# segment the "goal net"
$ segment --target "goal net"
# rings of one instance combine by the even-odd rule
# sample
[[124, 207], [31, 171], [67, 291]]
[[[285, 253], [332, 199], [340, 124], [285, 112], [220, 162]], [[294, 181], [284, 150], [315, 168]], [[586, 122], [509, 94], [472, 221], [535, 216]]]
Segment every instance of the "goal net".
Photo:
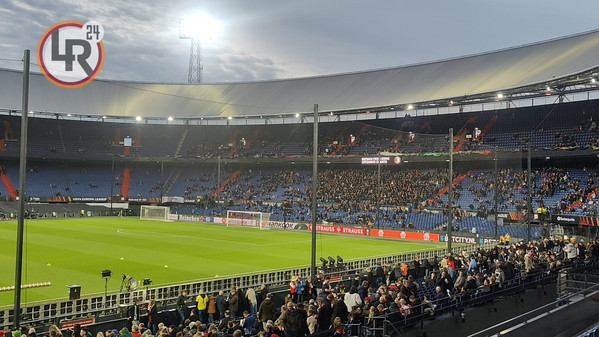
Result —
[[268, 228], [267, 224], [270, 218], [270, 213], [257, 212], [245, 211], [236, 211], [228, 210], [227, 215], [226, 222], [227, 226], [238, 226], [259, 227], [260, 229], [264, 229]]
[[170, 209], [169, 207], [160, 206], [156, 206], [142, 205], [140, 211], [140, 219], [155, 220], [168, 221], [168, 217]]

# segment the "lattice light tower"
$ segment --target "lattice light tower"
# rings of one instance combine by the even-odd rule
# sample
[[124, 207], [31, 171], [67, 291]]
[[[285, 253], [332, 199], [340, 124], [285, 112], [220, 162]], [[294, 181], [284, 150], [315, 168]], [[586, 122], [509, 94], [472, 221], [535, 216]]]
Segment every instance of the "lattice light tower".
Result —
[[189, 62], [188, 79], [188, 83], [202, 83], [202, 73], [203, 67], [201, 63], [201, 45], [199, 39], [191, 39], [191, 44]]
[[180, 19], [179, 32], [179, 37], [182, 39], [187, 39], [191, 40], [191, 44], [188, 75], [188, 83], [201, 83], [203, 67], [201, 61], [201, 42], [214, 38], [218, 33], [220, 29], [219, 23], [207, 15], [201, 14], [197, 14], [186, 18]]

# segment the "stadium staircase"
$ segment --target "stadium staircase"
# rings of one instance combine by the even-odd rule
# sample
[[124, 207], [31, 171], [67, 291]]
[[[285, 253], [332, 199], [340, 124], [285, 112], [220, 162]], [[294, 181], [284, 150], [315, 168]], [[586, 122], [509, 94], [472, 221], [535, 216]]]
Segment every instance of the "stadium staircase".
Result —
[[258, 130], [254, 130], [250, 137], [249, 136], [244, 147], [245, 148], [249, 148], [253, 141], [255, 141], [260, 131]]
[[178, 157], [180, 152], [187, 137], [189, 130], [188, 128], [185, 128], [184, 132], [183, 132], [178, 144], [176, 148], [174, 153], [174, 157]]
[[9, 121], [4, 120], [2, 123], [3, 124], [4, 132], [4, 136], [3, 138], [7, 140], [16, 140], [16, 139], [13, 134]]
[[[470, 169], [469, 171], [455, 178], [454, 179], [452, 182], [452, 186], [454, 186], [461, 181], [472, 172], [471, 171]], [[433, 200], [431, 199], [436, 199], [440, 197], [440, 196], [444, 194], [449, 190], [449, 186], [447, 185], [446, 185], [438, 192], [434, 198], [430, 198], [429, 201]]]
[[416, 132], [418, 133], [422, 133], [431, 125], [431, 121], [429, 120], [427, 120], [418, 128]]
[[[181, 171], [179, 170], [175, 172], [170, 173], [172, 174], [165, 180], [168, 182], [166, 187], [163, 192], [165, 196], [166, 195], [169, 195], [170, 191], [173, 186], [177, 181], [179, 178], [181, 174]], [[174, 174], [174, 177], [171, 176]]]
[[390, 143], [397, 143], [399, 139], [402, 135], [403, 133], [402, 131], [398, 131], [394, 137], [392, 139], [391, 137]]
[[5, 170], [0, 170], [0, 179], [2, 182], [6, 190], [10, 197], [17, 198], [18, 196], [16, 189], [15, 189], [10, 180], [8, 176], [4, 171]]
[[493, 116], [481, 131], [481, 132], [477, 139], [478, 140], [482, 139], [486, 132], [494, 125], [498, 118], [498, 116]]
[[350, 145], [355, 145], [362, 135], [368, 130], [370, 126], [369, 124], [365, 124], [360, 130], [357, 134], [356, 134], [354, 143]]
[[60, 139], [60, 143], [62, 147], [63, 152], [66, 153], [66, 148], [62, 132], [62, 129], [61, 129], [59, 120], [57, 120], [57, 128]]
[[231, 175], [226, 181], [221, 184], [218, 189], [211, 193], [209, 197], [211, 199], [213, 198], [219, 193], [232, 181], [240, 174], [241, 170], [240, 171], [239, 169], [234, 172]]
[[142, 127], [137, 127], [136, 130], [136, 135], [133, 141], [133, 144], [137, 147], [141, 147], [142, 145]]
[[0, 152], [8, 151], [7, 150], [5, 140], [15, 141], [16, 140], [13, 135], [9, 122], [5, 120], [5, 121], [2, 122], [3, 128], [3, 134], [1, 139], [0, 137]]
[[343, 141], [345, 133], [349, 127], [349, 125], [346, 125], [334, 140], [338, 141], [338, 144], [335, 149], [331, 154], [333, 156], [337, 154], [343, 147]]
[[[120, 193], [123, 198], [128, 198], [129, 189], [130, 177], [130, 168], [128, 167], [123, 168], [123, 172], [121, 184], [121, 189]], [[130, 147], [125, 147], [128, 148]]]
[[121, 128], [118, 126], [117, 126], [114, 131], [114, 137], [113, 144], [116, 146], [118, 146], [122, 140], [121, 137]]
[[[564, 212], [569, 212], [573, 210], [573, 209], [577, 207], [582, 206], [582, 202], [579, 200], [577, 200], [565, 208]], [[597, 195], [599, 192], [599, 188], [595, 188], [594, 190], [586, 195], [586, 200], [588, 200], [592, 199], [593, 195]]]
[[465, 136], [467, 132], [467, 128], [468, 126], [476, 121], [476, 117], [470, 117], [466, 122], [466, 123], [453, 138], [454, 142], [459, 140], [459, 143], [455, 146], [453, 151], [454, 153], [459, 151], [463, 145], [465, 141]]
[[232, 149], [231, 150], [227, 156], [228, 158], [232, 158], [236, 152], [237, 152], [238, 148], [236, 140], [238, 133], [236, 130], [232, 138], [232, 139], [227, 143], [232, 145]]

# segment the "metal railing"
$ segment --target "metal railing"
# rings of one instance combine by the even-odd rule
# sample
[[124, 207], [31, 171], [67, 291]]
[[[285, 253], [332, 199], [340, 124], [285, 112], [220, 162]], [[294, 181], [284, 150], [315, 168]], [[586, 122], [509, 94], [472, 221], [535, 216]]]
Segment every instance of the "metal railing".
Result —
[[470, 335], [467, 337], [472, 337], [496, 335], [501, 336], [503, 331], [508, 331], [515, 326], [519, 327], [533, 322], [538, 316], [549, 314], [555, 311], [557, 307], [562, 308], [579, 302], [577, 301], [570, 301], [577, 297], [585, 298], [599, 292], [599, 284], [595, 284], [585, 289], [575, 293], [570, 294], [555, 301], [542, 306], [529, 312], [520, 315], [493, 326]]

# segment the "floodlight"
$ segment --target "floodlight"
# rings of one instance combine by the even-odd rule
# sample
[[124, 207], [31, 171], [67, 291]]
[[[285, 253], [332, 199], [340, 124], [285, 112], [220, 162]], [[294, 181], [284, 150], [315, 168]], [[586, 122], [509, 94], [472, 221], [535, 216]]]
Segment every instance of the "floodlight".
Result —
[[322, 262], [323, 267], [325, 267], [327, 265], [328, 261], [322, 257], [320, 257], [320, 261]]
[[546, 89], [546, 91], [551, 91], [551, 87], [549, 86], [547, 86]]
[[228, 120], [232, 120], [234, 118], [232, 116], [228, 116]]
[[112, 272], [111, 271], [111, 270], [106, 269], [101, 271], [102, 278], [106, 278], [110, 277]]
[[330, 256], [328, 256], [329, 264], [332, 268], [334, 266], [336, 261]]
[[296, 118], [299, 118], [300, 116], [299, 112], [298, 114], [297, 112], [295, 115]]
[[415, 107], [411, 104], [410, 104], [407, 106], [407, 110], [411, 110]]
[[338, 264], [343, 263], [344, 260], [343, 259], [340, 255], [337, 255], [337, 262]]
[[497, 93], [497, 98], [500, 99], [504, 97], [505, 96], [501, 93], [499, 93], [498, 95]]
[[180, 29], [179, 34], [180, 38], [199, 40], [204, 40], [211, 39], [217, 36], [220, 31], [220, 23], [209, 16], [205, 14], [194, 14], [180, 20]]
[[146, 286], [150, 285], [152, 282], [153, 281], [149, 278], [144, 278], [143, 281], [143, 285]]
[[595, 78], [591, 78], [591, 83], [594, 83], [592, 84], [596, 83], [596, 79]]
[[168, 121], [173, 121], [173, 117], [171, 116], [169, 116], [168, 119]]
[[137, 121], [141, 121], [142, 119], [142, 117], [140, 116], [136, 116], [135, 119]]

